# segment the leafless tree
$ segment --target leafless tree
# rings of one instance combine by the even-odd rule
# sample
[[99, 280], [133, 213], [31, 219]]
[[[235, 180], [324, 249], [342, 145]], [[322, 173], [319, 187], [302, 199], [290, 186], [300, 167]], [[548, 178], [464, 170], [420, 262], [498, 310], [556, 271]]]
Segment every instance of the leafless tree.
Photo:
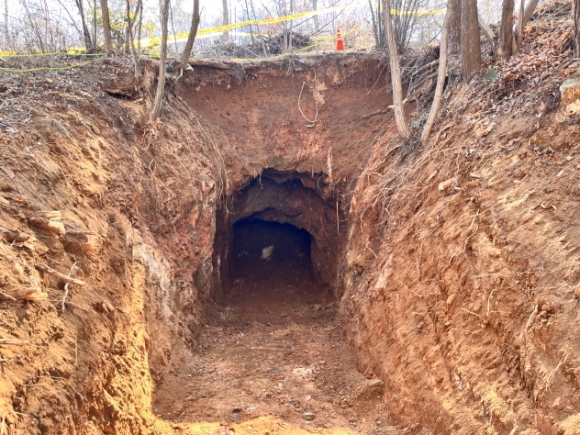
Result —
[[4, 0], [4, 23], [5, 29], [4, 27], [5, 33], [5, 40], [7, 49], [10, 45], [10, 40], [9, 21], [9, 17], [8, 0]]
[[514, 0], [503, 0], [501, 24], [500, 25], [500, 39], [499, 43], [498, 56], [503, 59], [509, 58], [513, 53], [513, 38], [514, 40], [513, 25]]
[[93, 52], [95, 47], [94, 47], [89, 29], [87, 24], [86, 17], [86, 13], [85, 13], [83, 0], [75, 0], [75, 3], [78, 9], [81, 21], [83, 36], [87, 52]]
[[477, 7], [477, 0], [462, 0], [462, 4], [461, 47], [462, 74], [464, 79], [469, 78], [474, 72], [478, 70], [481, 64], [481, 49]]
[[161, 20], [162, 30], [160, 54], [159, 67], [158, 82], [153, 107], [151, 111], [151, 120], [153, 121], [157, 119], [159, 115], [164, 95], [165, 81], [166, 69], [167, 47], [168, 25], [168, 20], [169, 0], [163, 0], [160, 17]]
[[458, 9], [454, 5], [460, 1], [458, 0], [449, 0], [447, 11], [441, 37], [440, 48], [440, 54], [437, 83], [431, 108], [421, 136], [421, 140], [424, 144], [428, 138], [430, 134], [441, 106], [443, 92], [446, 78], [447, 66], [448, 44], [450, 29], [454, 21], [453, 13]]
[[195, 40], [200, 20], [199, 5], [199, 0], [194, 0], [193, 8], [193, 12], [191, 25], [188, 37], [185, 47], [183, 51], [179, 68], [182, 72], [187, 65]]
[[109, 53], [113, 52], [113, 47], [111, 35], [110, 20], [109, 13], [108, 0], [100, 0], [101, 9], [103, 25], [103, 30], [105, 46], [105, 50]]
[[540, 0], [530, 0], [525, 4], [525, 0], [521, 0], [520, 7], [520, 11], [517, 22], [515, 26], [516, 36], [516, 42], [518, 47], [520, 46], [523, 34], [523, 30], [525, 26], [533, 14]]
[[403, 105], [402, 88], [400, 68], [399, 58], [393, 27], [390, 0], [383, 0], [383, 11], [385, 30], [386, 40], [389, 53], [389, 60], [395, 118], [395, 120], [400, 136], [406, 141], [411, 140], [411, 132], [405, 116]]
[[[222, 8], [223, 18], [222, 22], [224, 26], [226, 26], [230, 24], [229, 15], [228, 0], [222, 0]], [[222, 42], [227, 42], [229, 39], [229, 31], [225, 30], [224, 30], [222, 34]]]

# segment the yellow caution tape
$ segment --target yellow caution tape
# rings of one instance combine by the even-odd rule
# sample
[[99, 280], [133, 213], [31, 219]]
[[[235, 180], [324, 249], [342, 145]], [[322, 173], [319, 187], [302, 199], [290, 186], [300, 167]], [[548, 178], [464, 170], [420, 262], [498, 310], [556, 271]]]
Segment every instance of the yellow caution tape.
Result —
[[60, 71], [67, 70], [87, 65], [93, 61], [87, 61], [87, 62], [71, 65], [64, 67], [39, 67], [27, 69], [16, 69], [0, 67], [0, 70], [3, 71], [17, 73], [31, 72], [40, 71]]
[[[43, 53], [21, 54], [3, 54], [3, 52], [0, 52], [0, 57], [13, 58], [30, 57], [34, 57], [53, 56], [58, 55], [75, 56], [98, 57], [106, 55], [106, 53], [95, 53], [89, 54], [85, 53], [69, 52], [59, 52]], [[70, 49], [72, 50], [79, 51], [83, 49]]]

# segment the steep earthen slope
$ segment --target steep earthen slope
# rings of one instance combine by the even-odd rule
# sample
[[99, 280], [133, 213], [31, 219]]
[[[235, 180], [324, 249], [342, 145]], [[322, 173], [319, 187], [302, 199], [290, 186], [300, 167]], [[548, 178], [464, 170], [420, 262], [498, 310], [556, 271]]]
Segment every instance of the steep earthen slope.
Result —
[[[571, 58], [569, 21], [555, 23], [539, 19], [528, 28], [524, 52], [469, 83], [447, 91], [448, 103], [436, 133], [428, 144], [407, 150], [396, 142], [376, 150], [359, 181], [351, 205], [347, 262], [344, 276], [348, 288], [342, 301], [345, 317], [356, 319], [348, 323], [349, 336], [358, 353], [361, 370], [374, 372], [386, 382], [387, 402], [394, 422], [418, 421], [432, 433], [549, 434], [580, 434], [580, 344], [580, 269], [578, 196], [580, 192], [580, 133], [577, 116], [558, 109], [559, 86], [580, 64]], [[545, 12], [552, 17], [567, 5], [557, 4]]]

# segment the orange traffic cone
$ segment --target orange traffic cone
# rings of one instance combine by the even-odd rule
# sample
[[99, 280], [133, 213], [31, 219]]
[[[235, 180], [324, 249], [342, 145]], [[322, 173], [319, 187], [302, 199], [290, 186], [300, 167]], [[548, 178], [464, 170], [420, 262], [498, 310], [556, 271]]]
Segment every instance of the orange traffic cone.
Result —
[[343, 41], [340, 29], [337, 29], [336, 42], [336, 50], [339, 51], [344, 51], [345, 47], [344, 46], [344, 41]]

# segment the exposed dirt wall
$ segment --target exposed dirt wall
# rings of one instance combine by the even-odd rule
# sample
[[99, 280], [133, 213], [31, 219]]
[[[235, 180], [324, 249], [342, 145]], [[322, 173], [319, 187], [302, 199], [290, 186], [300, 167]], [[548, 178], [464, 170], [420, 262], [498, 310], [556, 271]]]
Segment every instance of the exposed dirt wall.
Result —
[[[558, 110], [556, 100], [561, 77], [545, 74], [541, 93], [518, 91], [513, 82], [497, 83], [484, 79], [454, 88], [439, 131], [427, 145], [411, 148], [389, 139], [385, 147], [376, 147], [364, 173], [360, 176], [351, 204], [345, 275], [346, 290], [342, 303], [350, 340], [357, 350], [361, 371], [375, 374], [386, 382], [386, 401], [395, 424], [419, 422], [428, 433], [575, 434], [580, 432], [579, 326], [580, 270], [578, 203], [580, 181], [577, 119]], [[509, 106], [521, 108], [518, 117], [510, 115]], [[552, 53], [557, 57], [563, 52], [557, 46]], [[528, 60], [525, 54], [513, 64]], [[498, 98], [497, 89], [506, 86]], [[552, 59], [557, 69], [558, 57]]]
[[[10, 341], [0, 343], [1, 362], [0, 399], [5, 434], [145, 434], [155, 421], [151, 407], [154, 384], [162, 380], [172, 360], [186, 355], [195, 347], [200, 326], [202, 303], [209, 289], [215, 208], [222, 181], [208, 141], [195, 138], [211, 136], [211, 131], [192, 118], [174, 100], [173, 124], [161, 122], [152, 127], [147, 126], [145, 106], [104, 95], [96, 86], [97, 79], [127, 73], [122, 64], [105, 61], [97, 68], [93, 67], [67, 79], [45, 75], [3, 78], [3, 94], [9, 110], [4, 112], [0, 165], [0, 225], [3, 237], [0, 246], [0, 338]], [[84, 282], [65, 285], [65, 280], [52, 274], [45, 266]], [[29, 119], [20, 123], [19, 112], [29, 112]], [[63, 307], [65, 290], [69, 295]]]

